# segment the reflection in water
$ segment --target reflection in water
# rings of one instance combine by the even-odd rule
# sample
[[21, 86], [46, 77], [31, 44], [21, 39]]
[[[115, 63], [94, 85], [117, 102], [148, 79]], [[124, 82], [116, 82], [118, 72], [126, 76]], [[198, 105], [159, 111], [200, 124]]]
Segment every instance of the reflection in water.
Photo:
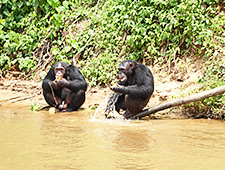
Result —
[[78, 112], [50, 115], [45, 111], [36, 113], [23, 106], [18, 106], [15, 105], [11, 106], [1, 107], [0, 116], [0, 141], [1, 145], [0, 160], [0, 170], [71, 170], [86, 170], [93, 169], [100, 170], [111, 169], [115, 170], [124, 169], [155, 169], [166, 170], [170, 169], [174, 170], [207, 169], [225, 169], [224, 157], [225, 153], [225, 126], [224, 122], [209, 120], [163, 120], [133, 121], [94, 119], [85, 110]]

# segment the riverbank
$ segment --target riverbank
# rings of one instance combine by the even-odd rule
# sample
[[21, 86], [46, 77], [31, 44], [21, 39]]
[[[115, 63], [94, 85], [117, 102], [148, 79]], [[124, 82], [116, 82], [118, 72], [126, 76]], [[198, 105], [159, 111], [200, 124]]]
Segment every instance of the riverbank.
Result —
[[[202, 75], [201, 64], [195, 64], [202, 62], [201, 59], [194, 61], [194, 65], [189, 64], [185, 69], [170, 73], [164, 72], [164, 73], [159, 71], [160, 69], [156, 67], [150, 69], [152, 70], [154, 77], [155, 90], [146, 108], [149, 108], [157, 105], [163, 103], [173, 100], [175, 98], [180, 98], [181, 92], [190, 91], [198, 87], [197, 81]], [[37, 103], [43, 107], [48, 106], [43, 97], [41, 85], [41, 81], [37, 82], [33, 81], [25, 81], [20, 79], [16, 79], [11, 73], [11, 79], [0, 80], [0, 104], [3, 106], [8, 103], [21, 103], [26, 104], [29, 109], [31, 104]], [[96, 87], [88, 88], [86, 95], [86, 100], [82, 108], [89, 110], [92, 108], [97, 108], [98, 105], [107, 100], [107, 96], [110, 91], [108, 87], [102, 87], [98, 86]], [[181, 110], [177, 107], [178, 108], [171, 108], [157, 113], [151, 116], [151, 118], [182, 118], [186, 117], [183, 115]]]

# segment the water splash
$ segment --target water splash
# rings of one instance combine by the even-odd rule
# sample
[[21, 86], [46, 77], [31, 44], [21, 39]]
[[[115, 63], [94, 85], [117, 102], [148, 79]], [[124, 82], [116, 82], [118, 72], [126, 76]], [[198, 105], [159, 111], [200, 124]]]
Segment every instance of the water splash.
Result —
[[120, 96], [123, 94], [112, 92], [109, 98], [107, 106], [105, 112], [105, 116], [108, 118], [115, 118], [120, 116], [116, 110], [115, 107], [115, 105], [119, 97]]
[[99, 119], [103, 118], [103, 114], [104, 115], [104, 119], [107, 118], [118, 117], [120, 116], [115, 109], [115, 103], [117, 102], [118, 98], [121, 94], [110, 91], [103, 101], [104, 102], [101, 102], [95, 112], [93, 117], [91, 118], [95, 119]]
[[[109, 96], [110, 96], [112, 92], [109, 92], [107, 96], [106, 94], [105, 100], [104, 98], [103, 102], [100, 103], [94, 114], [92, 118], [95, 119], [100, 119], [101, 118], [103, 114], [101, 113], [105, 113], [104, 112], [106, 109], [107, 104]], [[105, 119], [105, 116], [104, 117]]]

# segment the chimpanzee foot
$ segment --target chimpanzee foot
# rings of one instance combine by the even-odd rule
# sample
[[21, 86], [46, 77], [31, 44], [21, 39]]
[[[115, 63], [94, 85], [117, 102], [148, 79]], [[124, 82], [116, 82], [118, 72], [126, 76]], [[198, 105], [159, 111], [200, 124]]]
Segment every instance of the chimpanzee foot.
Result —
[[66, 110], [66, 112], [70, 112], [74, 111], [70, 108], [68, 108], [64, 110]]
[[60, 112], [70, 112], [74, 111], [70, 108], [68, 108], [60, 110]]
[[65, 104], [65, 101], [62, 101], [62, 102], [63, 103], [58, 106], [59, 110], [63, 111], [63, 110], [67, 109], [68, 106], [66, 102]]

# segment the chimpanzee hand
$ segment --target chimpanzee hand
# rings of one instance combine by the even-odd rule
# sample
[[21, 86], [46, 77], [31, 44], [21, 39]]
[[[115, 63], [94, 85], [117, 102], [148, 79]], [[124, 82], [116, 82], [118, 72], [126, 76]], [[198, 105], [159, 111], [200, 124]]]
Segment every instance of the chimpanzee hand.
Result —
[[56, 81], [52, 81], [51, 86], [52, 88], [58, 90], [59, 88]]
[[60, 87], [64, 87], [68, 86], [69, 82], [64, 78], [60, 78], [62, 79], [57, 80], [57, 86]]
[[123, 86], [121, 85], [113, 85], [115, 86], [111, 86], [110, 89], [115, 92], [120, 93], [121, 93], [121, 89], [123, 89]]

